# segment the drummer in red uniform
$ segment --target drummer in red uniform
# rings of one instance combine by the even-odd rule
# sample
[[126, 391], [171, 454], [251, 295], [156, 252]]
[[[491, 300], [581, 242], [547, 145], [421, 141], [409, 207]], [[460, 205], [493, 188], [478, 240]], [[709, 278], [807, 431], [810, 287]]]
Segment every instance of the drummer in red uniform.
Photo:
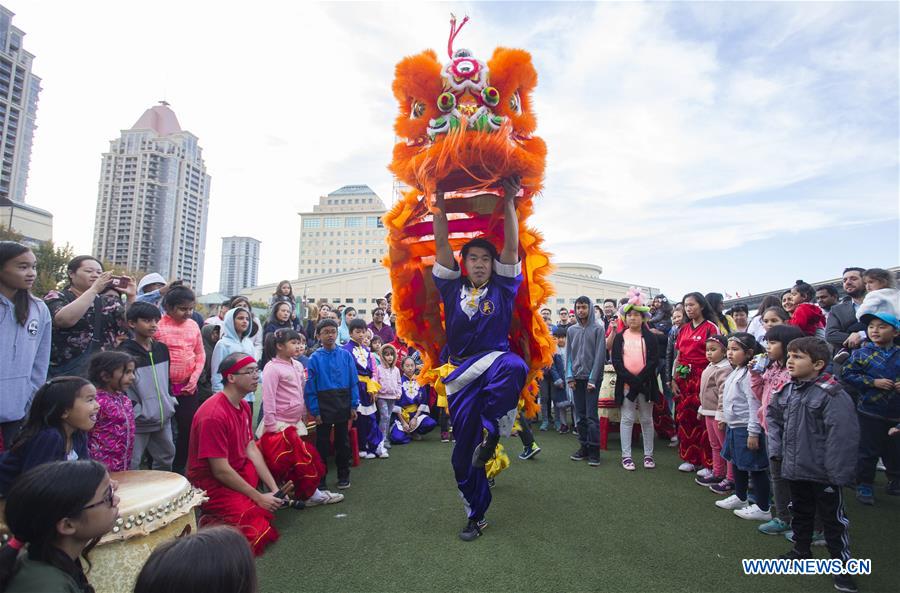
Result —
[[[271, 524], [273, 512], [284, 504], [277, 495], [278, 487], [254, 441], [251, 426], [251, 408], [242, 398], [255, 391], [258, 383], [259, 371], [256, 361], [243, 353], [234, 353], [225, 358], [218, 369], [225, 382], [224, 388], [201, 405], [192, 421], [188, 457], [187, 477], [194, 486], [205, 490], [210, 500], [202, 505], [201, 525], [222, 523], [238, 527], [249, 541], [255, 555], [260, 555], [268, 544], [278, 541], [278, 532]], [[261, 481], [269, 491], [263, 494], [256, 489]]]

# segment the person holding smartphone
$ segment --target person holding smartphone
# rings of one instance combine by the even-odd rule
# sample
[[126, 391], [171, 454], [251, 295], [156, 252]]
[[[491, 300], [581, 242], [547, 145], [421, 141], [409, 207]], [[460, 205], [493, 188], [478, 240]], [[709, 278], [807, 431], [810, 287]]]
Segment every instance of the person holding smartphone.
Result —
[[81, 255], [74, 258], [67, 265], [68, 283], [62, 290], [50, 292], [43, 298], [51, 314], [53, 328], [52, 335], [49, 377], [65, 375], [85, 376], [88, 359], [94, 352], [116, 348], [120, 335], [127, 335], [128, 331], [124, 315], [125, 306], [120, 296], [125, 295], [127, 305], [135, 301], [136, 285], [132, 277], [118, 276], [114, 284], [112, 272], [104, 271], [101, 263], [92, 256]]

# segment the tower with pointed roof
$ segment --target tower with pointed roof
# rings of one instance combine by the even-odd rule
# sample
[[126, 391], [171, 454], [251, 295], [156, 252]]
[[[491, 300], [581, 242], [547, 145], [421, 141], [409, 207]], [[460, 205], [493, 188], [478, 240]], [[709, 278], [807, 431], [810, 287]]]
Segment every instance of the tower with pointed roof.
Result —
[[122, 130], [120, 138], [111, 141], [109, 151], [103, 154], [95, 219], [93, 254], [100, 259], [132, 270], [159, 273], [168, 279], [181, 279], [200, 289], [202, 279], [209, 201], [210, 181], [196, 136], [182, 129], [175, 114], [167, 103], [163, 101], [144, 112], [130, 129]]

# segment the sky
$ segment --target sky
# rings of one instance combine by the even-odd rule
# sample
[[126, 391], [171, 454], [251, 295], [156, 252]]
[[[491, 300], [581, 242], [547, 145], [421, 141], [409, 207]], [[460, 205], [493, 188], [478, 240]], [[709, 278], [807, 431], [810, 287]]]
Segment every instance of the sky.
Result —
[[261, 239], [260, 284], [296, 277], [300, 211], [310, 210], [320, 197], [344, 185], [367, 184], [390, 204], [392, 180], [388, 171], [397, 106], [390, 90], [394, 66], [402, 58], [432, 47], [445, 61], [450, 12], [471, 17], [456, 43], [486, 61], [497, 45], [529, 50], [540, 78], [534, 99], [539, 134], [548, 144], [546, 183], [531, 222], [543, 232], [554, 261], [596, 263], [606, 279], [658, 287], [671, 296], [695, 290], [747, 294], [836, 277], [845, 266], [884, 267], [900, 264], [900, 4], [893, 2], [702, 2], [596, 3], [578, 2], [330, 3], [198, 1], [2, 0], [26, 35], [23, 47], [36, 55], [33, 71], [43, 79], [26, 201], [54, 213], [54, 240], [90, 252], [102, 152], [150, 106], [168, 100], [184, 128], [197, 136], [212, 180], [203, 291], [217, 291], [222, 236], [247, 235]]

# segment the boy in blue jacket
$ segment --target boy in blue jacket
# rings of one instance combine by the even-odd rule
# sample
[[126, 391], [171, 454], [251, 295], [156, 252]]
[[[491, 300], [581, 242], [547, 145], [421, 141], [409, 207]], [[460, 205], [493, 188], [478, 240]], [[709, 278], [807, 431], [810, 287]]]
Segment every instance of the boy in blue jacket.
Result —
[[[350, 471], [351, 453], [348, 430], [348, 422], [357, 418], [356, 408], [359, 404], [358, 378], [355, 360], [348, 351], [337, 347], [338, 325], [334, 319], [324, 319], [317, 325], [316, 334], [321, 346], [310, 357], [308, 369], [308, 379], [305, 387], [304, 396], [308, 413], [315, 418], [316, 426], [316, 447], [327, 469], [327, 461], [331, 447], [331, 433], [334, 433], [335, 462], [338, 474], [338, 489], [350, 488]], [[325, 488], [325, 476], [319, 488]]]
[[900, 439], [889, 437], [889, 430], [900, 421], [900, 348], [894, 342], [900, 323], [891, 311], [863, 315], [861, 320], [867, 325], [868, 341], [854, 351], [842, 371], [842, 381], [854, 387], [858, 394], [857, 413], [860, 431], [856, 473], [857, 487], [857, 501], [868, 506], [874, 504], [873, 484], [876, 472], [876, 463], [880, 456], [884, 461], [888, 483], [886, 491], [889, 495], [900, 495]]

